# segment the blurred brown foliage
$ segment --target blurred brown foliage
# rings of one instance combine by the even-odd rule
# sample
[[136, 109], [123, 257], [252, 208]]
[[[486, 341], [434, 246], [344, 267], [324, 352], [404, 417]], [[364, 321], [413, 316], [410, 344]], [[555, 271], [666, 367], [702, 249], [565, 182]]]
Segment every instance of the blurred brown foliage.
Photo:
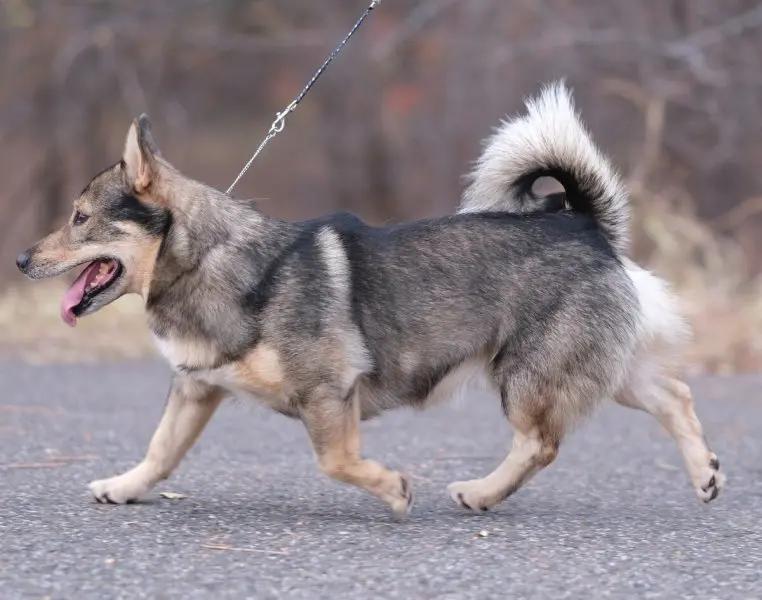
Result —
[[[724, 297], [751, 293], [737, 287], [762, 272], [762, 69], [762, 3], [749, 0], [532, 0], [385, 0], [339, 56], [236, 189], [236, 195], [258, 198], [263, 212], [286, 218], [303, 218], [346, 208], [375, 223], [451, 213], [462, 189], [461, 178], [479, 152], [481, 140], [502, 117], [521, 108], [521, 99], [552, 79], [565, 76], [594, 135], [630, 182], [636, 211], [635, 257], [685, 281], [689, 266], [710, 281], [731, 269], [734, 283]], [[118, 159], [130, 118], [148, 112], [165, 156], [188, 174], [225, 190], [263, 136], [277, 112], [285, 107], [367, 6], [366, 0], [179, 0], [118, 2], [114, 0], [0, 0], [0, 256], [0, 282], [16, 281], [12, 257], [68, 214], [71, 200], [93, 174]]]

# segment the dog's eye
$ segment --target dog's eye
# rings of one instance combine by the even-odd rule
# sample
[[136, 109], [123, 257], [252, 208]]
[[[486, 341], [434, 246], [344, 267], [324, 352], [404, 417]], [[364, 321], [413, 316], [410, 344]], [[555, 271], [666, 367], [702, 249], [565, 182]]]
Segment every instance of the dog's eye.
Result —
[[89, 218], [89, 216], [78, 211], [74, 213], [73, 221], [73, 225], [78, 226], [76, 225], [81, 225], [86, 222]]

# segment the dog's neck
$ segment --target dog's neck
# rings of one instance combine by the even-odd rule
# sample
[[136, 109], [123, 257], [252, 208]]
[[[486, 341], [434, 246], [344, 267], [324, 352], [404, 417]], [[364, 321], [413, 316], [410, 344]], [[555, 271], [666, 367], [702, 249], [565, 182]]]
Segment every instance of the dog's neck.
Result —
[[191, 281], [203, 285], [209, 275], [232, 282], [241, 281], [255, 282], [263, 276], [272, 261], [298, 234], [299, 225], [269, 217], [256, 210], [250, 202], [234, 198], [207, 186], [186, 180], [184, 188], [169, 198], [171, 223], [157, 251], [149, 283], [144, 289], [143, 297], [149, 310], [172, 288], [179, 288]]

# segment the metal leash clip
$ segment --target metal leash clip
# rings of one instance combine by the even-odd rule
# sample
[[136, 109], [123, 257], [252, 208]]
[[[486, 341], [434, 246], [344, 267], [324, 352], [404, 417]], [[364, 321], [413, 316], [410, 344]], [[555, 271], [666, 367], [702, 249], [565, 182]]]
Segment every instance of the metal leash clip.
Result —
[[269, 141], [284, 129], [286, 116], [294, 111], [297, 106], [322, 74], [330, 63], [338, 54], [350, 38], [372, 11], [375, 8], [380, 4], [382, 0], [372, 0], [370, 4], [346, 36], [328, 57], [295, 99], [282, 111], [277, 114], [266, 136], [257, 149], [230, 186], [225, 192], [229, 195], [235, 186], [249, 169], [254, 161]]

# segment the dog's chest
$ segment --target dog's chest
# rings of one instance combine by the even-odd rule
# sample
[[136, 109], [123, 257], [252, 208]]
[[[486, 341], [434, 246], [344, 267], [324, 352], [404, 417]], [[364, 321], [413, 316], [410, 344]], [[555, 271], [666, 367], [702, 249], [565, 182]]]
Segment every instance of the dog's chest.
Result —
[[169, 338], [154, 338], [161, 353], [176, 372], [211, 385], [218, 386], [239, 397], [250, 397], [280, 412], [290, 413], [290, 400], [293, 395], [289, 384], [284, 374], [280, 358], [276, 350], [265, 344], [259, 344], [240, 359], [220, 365], [220, 356], [210, 345]]

